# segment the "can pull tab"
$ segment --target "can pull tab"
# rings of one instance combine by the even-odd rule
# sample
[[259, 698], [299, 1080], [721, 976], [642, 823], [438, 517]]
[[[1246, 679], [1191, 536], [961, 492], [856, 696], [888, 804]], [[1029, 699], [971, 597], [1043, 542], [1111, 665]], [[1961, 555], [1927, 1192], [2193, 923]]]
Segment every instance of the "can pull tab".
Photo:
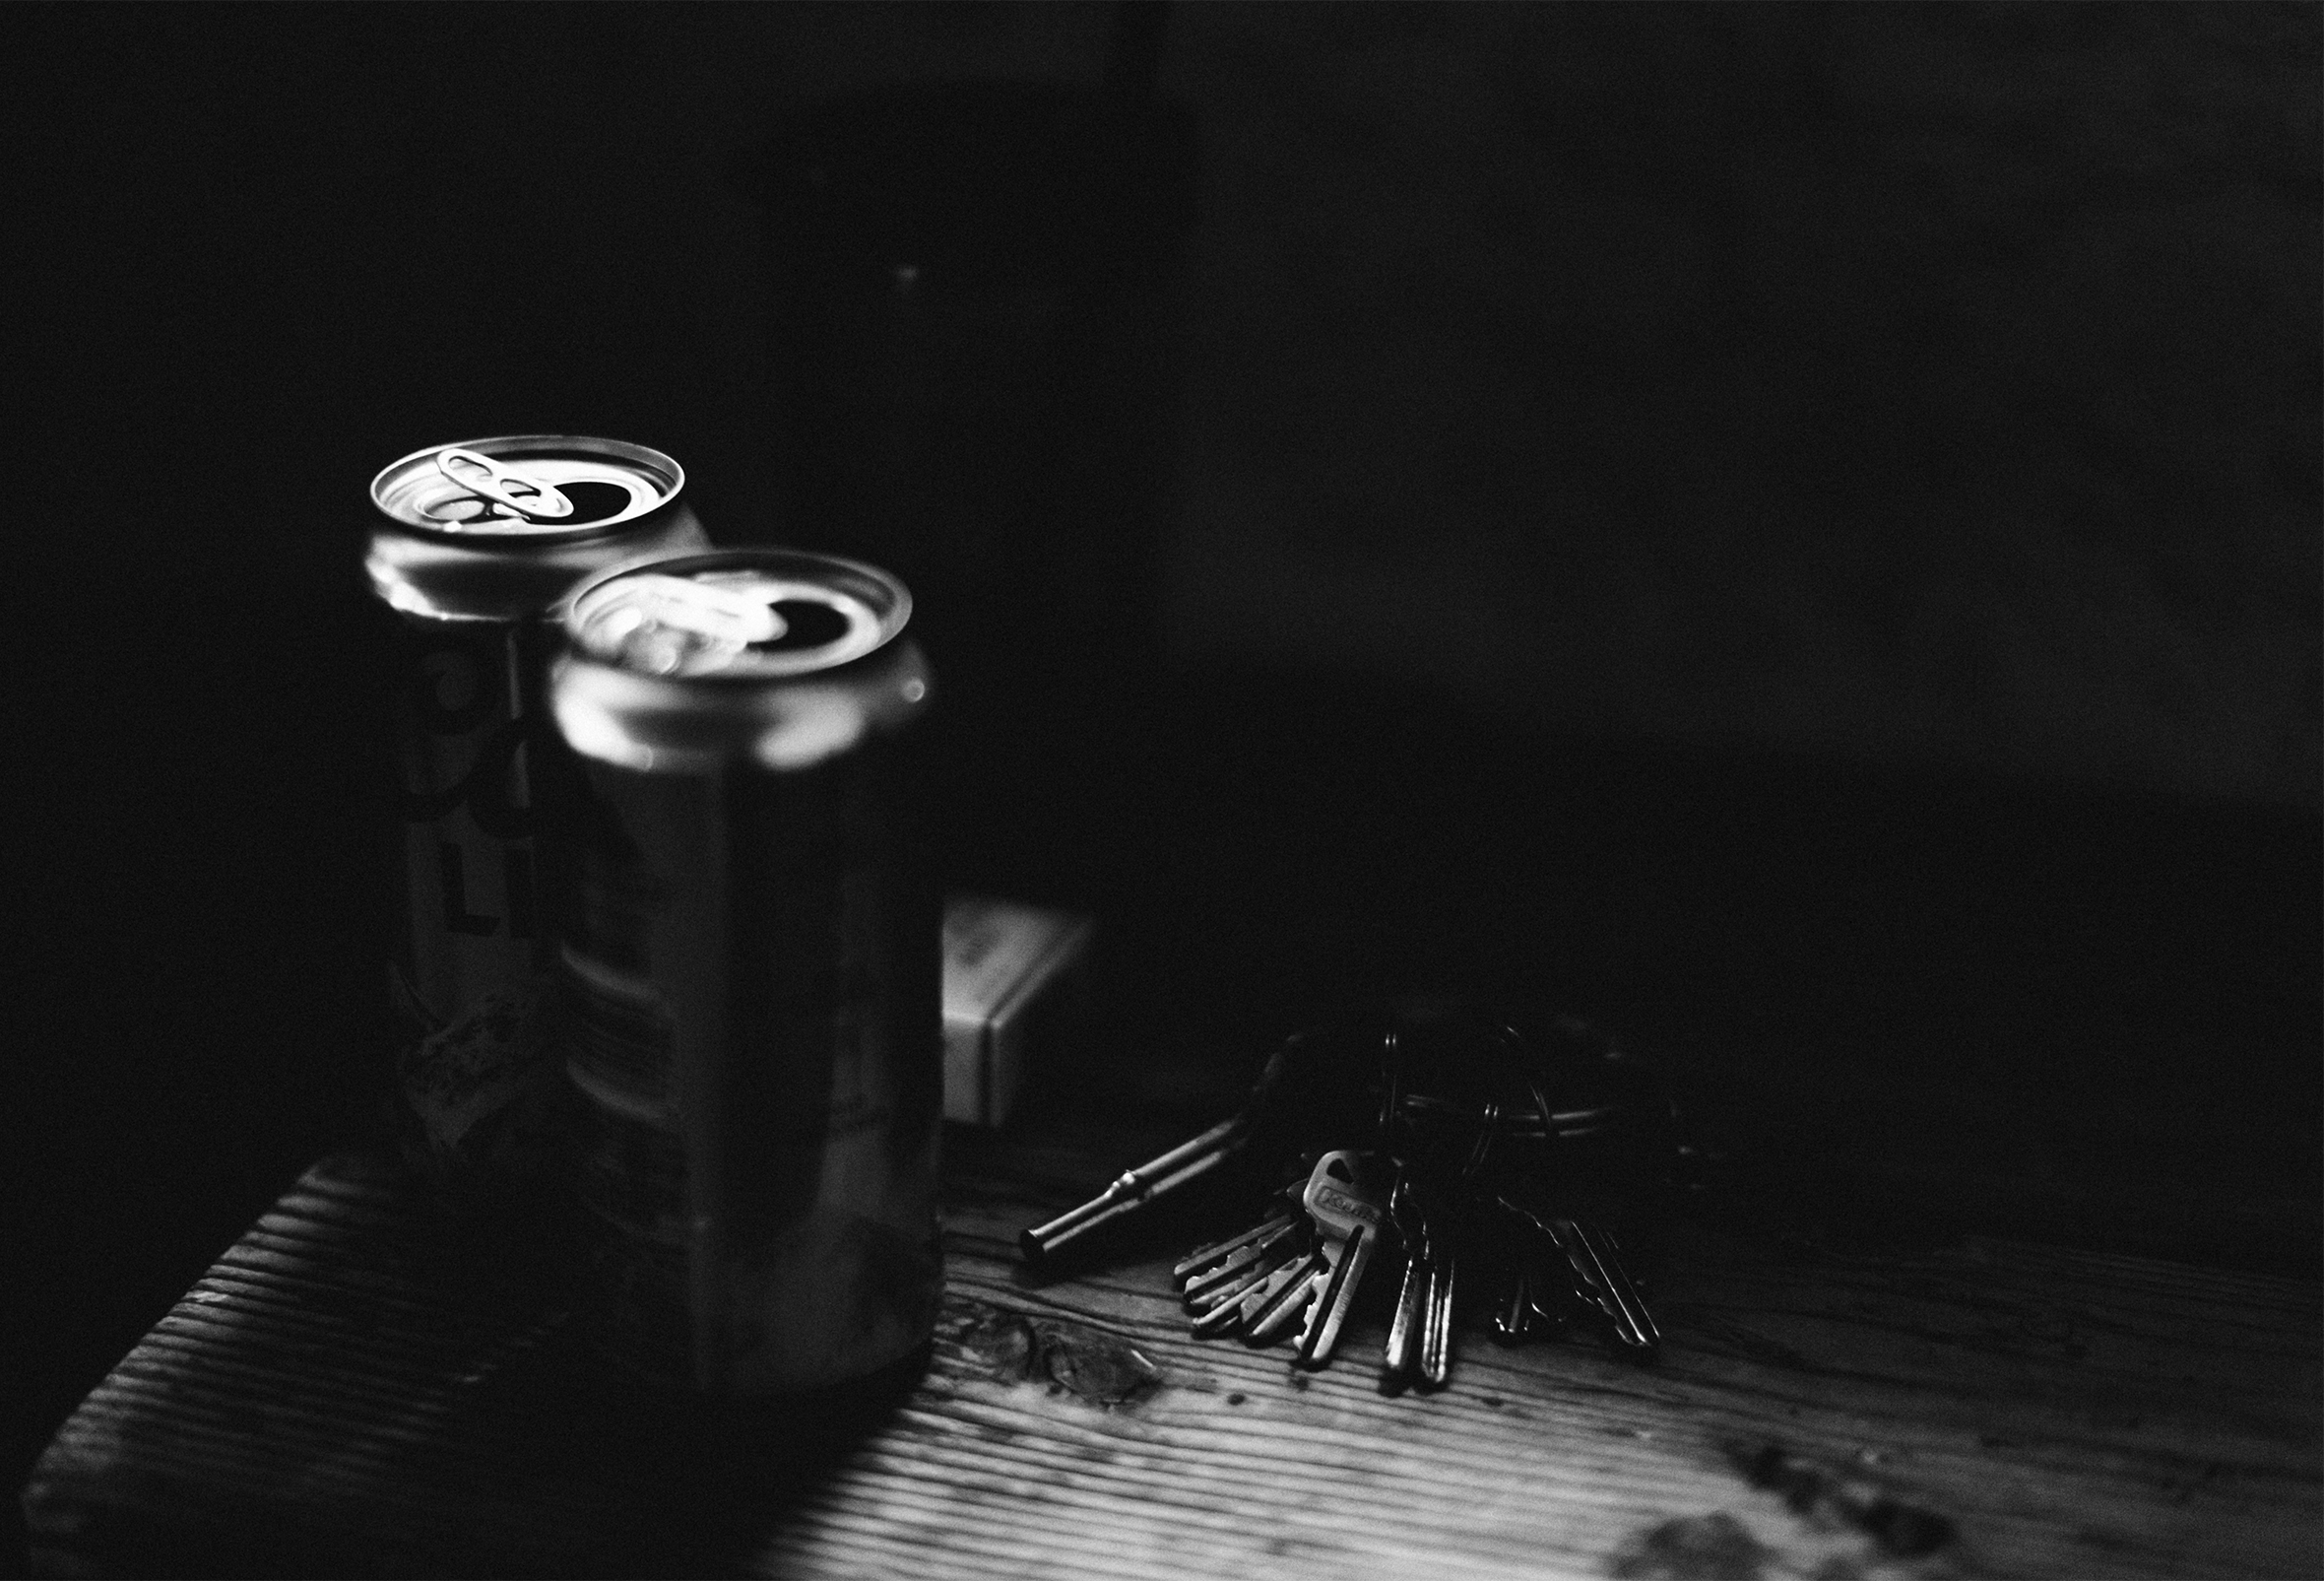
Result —
[[435, 466], [444, 477], [474, 494], [528, 517], [556, 519], [571, 515], [574, 507], [568, 497], [549, 482], [506, 466], [488, 456], [457, 446], [447, 446], [435, 454]]
[[788, 625], [765, 601], [736, 590], [688, 578], [643, 573], [619, 579], [619, 598], [587, 617], [578, 637], [584, 650], [651, 675], [702, 674], [724, 667], [750, 644], [780, 638]]
[[764, 599], [704, 580], [647, 573], [629, 579], [639, 598], [650, 605], [651, 617], [660, 624], [703, 635], [743, 644], [779, 638], [788, 625]]

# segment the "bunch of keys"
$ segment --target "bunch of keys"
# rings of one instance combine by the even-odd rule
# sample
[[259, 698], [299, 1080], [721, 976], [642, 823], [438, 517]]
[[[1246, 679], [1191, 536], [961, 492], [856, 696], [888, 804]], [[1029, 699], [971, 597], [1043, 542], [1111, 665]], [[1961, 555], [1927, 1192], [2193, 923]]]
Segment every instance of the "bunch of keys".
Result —
[[[1618, 1353], [1650, 1360], [1660, 1336], [1626, 1262], [1613, 1220], [1655, 1195], [1675, 1154], [1675, 1116], [1650, 1078], [1582, 1024], [1563, 1020], [1528, 1035], [1507, 1019], [1469, 1007], [1419, 1006], [1368, 1022], [1295, 1035], [1269, 1061], [1242, 1113], [1118, 1179], [1102, 1195], [1021, 1237], [1027, 1261], [1038, 1261], [1178, 1197], [1193, 1183], [1255, 1175], [1277, 1182], [1249, 1225], [1193, 1251], [1174, 1268], [1197, 1337], [1235, 1335], [1259, 1346], [1296, 1334], [1295, 1367], [1328, 1362], [1382, 1242], [1394, 1246], [1402, 1264], [1381, 1369], [1384, 1390], [1441, 1387], [1449, 1380], [1458, 1316], [1484, 1302], [1495, 1340], [1509, 1345], [1565, 1334], [1580, 1319], [1599, 1325]], [[1368, 1085], [1347, 1067], [1376, 1054], [1377, 1075]]]
[[1321, 1154], [1295, 1197], [1287, 1190], [1257, 1226], [1194, 1251], [1174, 1269], [1198, 1337], [1240, 1331], [1251, 1344], [1266, 1345], [1298, 1324], [1295, 1365], [1317, 1368], [1328, 1360], [1382, 1234], [1385, 1215], [1377, 1190], [1366, 1181], [1374, 1156], [1345, 1150]]

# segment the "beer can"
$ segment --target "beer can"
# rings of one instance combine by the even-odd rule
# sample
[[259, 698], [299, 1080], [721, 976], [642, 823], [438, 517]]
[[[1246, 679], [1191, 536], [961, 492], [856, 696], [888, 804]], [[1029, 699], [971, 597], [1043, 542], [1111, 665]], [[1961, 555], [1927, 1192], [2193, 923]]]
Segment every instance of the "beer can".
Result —
[[375, 517], [364, 562], [377, 607], [400, 827], [389, 862], [400, 898], [389, 955], [390, 1073], [383, 1073], [398, 1150], [446, 1200], [469, 1207], [549, 1178], [546, 1100], [552, 1074], [544, 1022], [557, 886], [536, 861], [537, 833], [572, 773], [542, 701], [547, 662], [563, 597], [589, 575], [643, 557], [707, 547], [683, 494], [684, 474], [670, 457], [641, 446], [592, 437], [527, 435], [477, 439], [416, 451], [382, 470], [370, 484]]
[[559, 953], [570, 1180], [595, 1233], [585, 1281], [587, 1327], [633, 1370], [716, 1400], [744, 1400], [820, 1391], [908, 1365], [932, 1336], [942, 1276], [935, 1192], [942, 1088], [939, 903], [926, 842], [922, 719], [930, 703], [930, 666], [906, 630], [912, 600], [894, 577], [863, 563], [788, 550], [742, 550], [669, 559], [596, 579], [573, 598], [549, 687], [553, 719], [581, 765], [583, 806], [570, 823], [575, 890]]

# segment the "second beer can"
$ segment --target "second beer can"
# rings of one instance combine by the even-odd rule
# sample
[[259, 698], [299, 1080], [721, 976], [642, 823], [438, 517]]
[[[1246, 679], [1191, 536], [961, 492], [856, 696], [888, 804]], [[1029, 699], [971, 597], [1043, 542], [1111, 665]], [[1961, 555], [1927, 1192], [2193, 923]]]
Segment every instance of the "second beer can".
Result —
[[935, 1194], [940, 1116], [939, 907], [923, 830], [920, 722], [930, 702], [930, 669], [906, 630], [911, 599], [895, 579], [868, 565], [791, 551], [744, 550], [664, 560], [598, 579], [575, 595], [551, 682], [552, 715], [583, 768], [584, 797], [571, 829], [576, 884], [560, 952], [570, 1165], [578, 1198], [600, 1227], [588, 1265], [595, 1325], [618, 1360], [706, 1396], [731, 1399], [818, 1391], [907, 1363], [932, 1335], [942, 1275]]

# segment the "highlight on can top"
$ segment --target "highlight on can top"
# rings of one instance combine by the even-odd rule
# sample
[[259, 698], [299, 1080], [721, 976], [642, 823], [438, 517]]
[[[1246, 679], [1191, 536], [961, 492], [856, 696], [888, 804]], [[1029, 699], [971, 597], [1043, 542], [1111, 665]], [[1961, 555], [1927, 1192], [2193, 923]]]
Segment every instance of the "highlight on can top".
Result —
[[683, 489], [684, 473], [672, 458], [645, 447], [613, 440], [550, 435], [516, 435], [467, 441], [414, 452], [383, 469], [372, 484], [372, 498], [383, 513], [409, 528], [455, 537], [502, 537], [604, 532], [649, 512]]
[[607, 574], [573, 594], [564, 621], [570, 649], [558, 667], [551, 705], [567, 742], [587, 757], [658, 771], [701, 771], [727, 757], [754, 759], [765, 767], [790, 771], [846, 753], [868, 736], [888, 734], [922, 710], [930, 694], [929, 669], [914, 643], [902, 639], [912, 609], [911, 595], [896, 578], [871, 565], [817, 554], [765, 549], [717, 552], [636, 564]]

